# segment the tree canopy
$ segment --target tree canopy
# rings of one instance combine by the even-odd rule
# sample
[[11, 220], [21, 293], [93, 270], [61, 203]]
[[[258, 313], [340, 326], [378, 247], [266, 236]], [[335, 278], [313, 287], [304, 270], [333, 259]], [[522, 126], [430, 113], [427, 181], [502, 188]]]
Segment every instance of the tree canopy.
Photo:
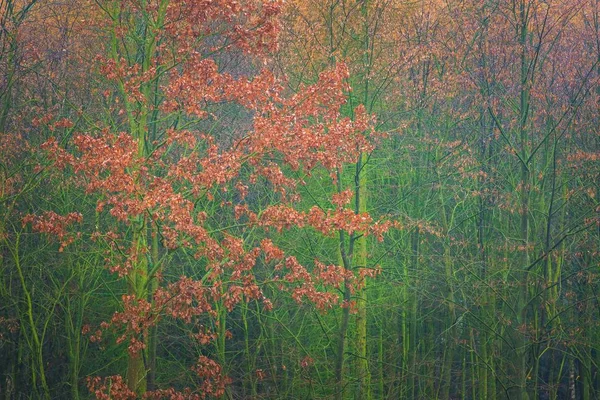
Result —
[[0, 393], [3, 398], [192, 399], [278, 399], [285, 398], [386, 399], [592, 399], [600, 396], [598, 289], [600, 234], [600, 133], [600, 4], [594, 0], [310, 0], [185, 1], [181, 0], [1, 0], [0, 11], [0, 360]]

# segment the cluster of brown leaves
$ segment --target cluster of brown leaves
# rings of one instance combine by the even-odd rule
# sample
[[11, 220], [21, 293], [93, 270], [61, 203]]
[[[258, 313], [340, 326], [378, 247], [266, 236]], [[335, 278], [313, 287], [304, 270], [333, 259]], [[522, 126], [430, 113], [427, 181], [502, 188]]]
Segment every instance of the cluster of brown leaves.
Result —
[[75, 239], [77, 235], [70, 234], [67, 230], [68, 226], [74, 223], [81, 223], [83, 219], [82, 213], [72, 212], [64, 216], [62, 216], [52, 211], [48, 211], [39, 215], [29, 214], [22, 218], [23, 225], [31, 224], [34, 231], [47, 234], [52, 237], [56, 237], [60, 243], [59, 252], [63, 251], [65, 247], [72, 243]]
[[[370, 272], [365, 270], [357, 277], [345, 268], [316, 261], [312, 270], [286, 254], [268, 238], [249, 250], [237, 230], [216, 226], [211, 214], [197, 204], [215, 202], [223, 193], [235, 189], [240, 200], [235, 204], [223, 200], [218, 210], [238, 219], [240, 229], [282, 229], [310, 227], [328, 236], [338, 231], [359, 232], [380, 238], [392, 224], [346, 208], [353, 197], [350, 190], [334, 196], [334, 209], [298, 211], [299, 186], [305, 183], [298, 176], [309, 176], [317, 167], [327, 170], [335, 181], [335, 171], [372, 149], [373, 118], [359, 105], [353, 112], [353, 119], [341, 116], [348, 91], [349, 68], [342, 63], [320, 74], [318, 82], [300, 87], [294, 95], [287, 94], [280, 79], [265, 69], [252, 78], [221, 72], [216, 61], [205, 54], [229, 48], [260, 55], [276, 49], [280, 0], [147, 2], [124, 0], [108, 13], [124, 12], [145, 19], [157, 43], [150, 66], [140, 64], [116, 55], [95, 57], [104, 78], [123, 91], [123, 98], [113, 96], [108, 88], [105, 97], [114, 100], [109, 111], [136, 121], [150, 108], [163, 116], [183, 115], [196, 120], [211, 119], [211, 106], [223, 102], [235, 102], [253, 114], [253, 124], [242, 137], [237, 136], [226, 146], [210, 133], [170, 127], [151, 144], [145, 132], [118, 131], [106, 128], [76, 133], [66, 147], [59, 138], [51, 137], [41, 147], [55, 170], [64, 172], [90, 196], [97, 196], [96, 213], [113, 221], [111, 229], [121, 226], [139, 228], [140, 223], [154, 226], [166, 250], [188, 249], [206, 264], [206, 280], [198, 281], [186, 277], [159, 287], [149, 298], [130, 293], [122, 297], [122, 309], [91, 336], [100, 341], [104, 329], [117, 329], [119, 343], [127, 343], [129, 352], [134, 356], [145, 349], [145, 333], [164, 316], [202, 325], [201, 318], [216, 319], [215, 303], [223, 304], [229, 312], [242, 301], [260, 300], [267, 310], [272, 307], [255, 275], [255, 265], [263, 261], [281, 274], [274, 279], [283, 290], [289, 290], [297, 303], [307, 300], [323, 311], [340, 302], [339, 294], [331, 290], [345, 284], [357, 288]], [[127, 235], [95, 230], [91, 238], [109, 243], [105, 264], [122, 278], [130, 279], [151, 256], [149, 247], [127, 242]], [[203, 398], [208, 395], [220, 396], [228, 382], [217, 363], [202, 356], [193, 368], [201, 382], [196, 390], [182, 393], [170, 390], [147, 393], [146, 398]], [[61, 243], [61, 250], [75, 238], [66, 229], [83, 218], [77, 212], [63, 216], [49, 212], [25, 217], [23, 223], [30, 223], [35, 231], [55, 235]], [[88, 385], [97, 398], [127, 399], [133, 396], [120, 376], [90, 379]], [[265, 182], [278, 196], [279, 205], [255, 211], [246, 196]], [[74, 128], [72, 121], [46, 116], [34, 123], [54, 128]], [[154, 82], [161, 95], [159, 104], [151, 104], [143, 88]], [[124, 42], [131, 28], [125, 18], [113, 33]], [[203, 329], [195, 338], [203, 345], [212, 342], [217, 334]], [[214, 33], [203, 49], [197, 45]], [[159, 275], [145, 278], [161, 280]]]

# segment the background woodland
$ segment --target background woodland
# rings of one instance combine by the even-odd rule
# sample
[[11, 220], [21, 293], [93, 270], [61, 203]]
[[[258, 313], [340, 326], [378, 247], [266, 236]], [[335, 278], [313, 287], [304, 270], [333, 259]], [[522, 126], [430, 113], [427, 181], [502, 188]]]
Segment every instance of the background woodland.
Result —
[[600, 0], [286, 0], [0, 0], [0, 399], [519, 399], [600, 399]]

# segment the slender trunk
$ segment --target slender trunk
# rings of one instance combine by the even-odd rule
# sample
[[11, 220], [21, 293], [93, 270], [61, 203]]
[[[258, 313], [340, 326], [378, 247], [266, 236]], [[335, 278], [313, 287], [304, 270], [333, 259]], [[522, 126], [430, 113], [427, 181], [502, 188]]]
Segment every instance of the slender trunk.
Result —
[[[345, 384], [343, 375], [344, 371], [345, 355], [346, 340], [350, 316], [349, 309], [351, 298], [350, 286], [349, 282], [345, 279], [343, 298], [344, 306], [342, 310], [342, 316], [338, 336], [337, 351], [335, 363], [336, 393], [336, 399], [341, 400], [344, 396]], [[348, 238], [345, 231], [339, 230], [339, 256], [342, 264], [346, 270], [351, 270], [352, 266], [351, 262], [353, 256], [355, 240], [357, 240], [354, 233]], [[337, 188], [338, 192], [342, 192], [341, 171], [337, 170]]]
[[[138, 222], [138, 231], [134, 233], [133, 241], [136, 247], [136, 250], [140, 256], [129, 275], [129, 294], [135, 296], [136, 299], [148, 299], [147, 275], [148, 276], [147, 260], [145, 256], [146, 242], [146, 231], [144, 218], [140, 218]], [[142, 333], [135, 339], [146, 344], [146, 350], [141, 350], [134, 353], [129, 352], [127, 368], [127, 377], [128, 387], [140, 396], [147, 391], [147, 367], [146, 363], [147, 349], [147, 334]]]
[[468, 398], [467, 387], [466, 380], [467, 382], [467, 371], [466, 358], [466, 354], [463, 354], [463, 359], [462, 363], [461, 376], [462, 380], [461, 385], [461, 398], [462, 400], [466, 400]]
[[[345, 386], [343, 377], [345, 354], [345, 344], [349, 320], [349, 306], [342, 308], [342, 315], [340, 327], [338, 333], [338, 338], [335, 365], [336, 393], [336, 399], [341, 400], [344, 398], [344, 392]], [[348, 305], [350, 301], [350, 289], [346, 284], [344, 291], [344, 303]]]
[[[368, 291], [366, 277], [364, 286], [358, 291], [356, 305], [357, 309], [356, 328], [356, 373], [358, 381], [358, 385], [355, 398], [359, 400], [371, 400], [370, 374], [368, 361], [367, 340], [367, 295]], [[355, 180], [355, 214], [365, 214], [367, 210], [367, 154], [361, 153], [356, 165]], [[363, 102], [365, 107], [369, 107], [370, 56], [369, 58], [370, 43], [368, 5], [368, 0], [362, 0], [361, 13], [364, 20], [364, 36], [363, 40], [364, 50], [363, 64], [364, 70], [364, 97]], [[354, 266], [357, 271], [367, 267], [367, 240], [364, 232], [360, 232], [356, 242], [357, 249], [354, 259]]]
[[[148, 255], [148, 237], [151, 230], [145, 217], [138, 217], [133, 223], [135, 230], [132, 242], [136, 249], [138, 259], [128, 277], [129, 285], [129, 295], [133, 295], [136, 299], [152, 301], [153, 295], [158, 286], [155, 277], [150, 275], [147, 255], [153, 260], [154, 268], [158, 267], [158, 244], [156, 232], [152, 232], [152, 246]], [[157, 91], [153, 91], [153, 83], [141, 81], [140, 90], [144, 99], [141, 101], [131, 100], [122, 81], [119, 81], [119, 90], [124, 102], [131, 136], [137, 141], [138, 147], [137, 155], [141, 160], [148, 156], [149, 147], [152, 140], [149, 136], [149, 124], [156, 125], [150, 120], [149, 106], [156, 104]], [[149, 387], [155, 386], [156, 352], [156, 327], [152, 327], [144, 331], [137, 339], [145, 343], [145, 349], [129, 355], [127, 370], [127, 380], [129, 388], [141, 396]], [[127, 55], [134, 58], [124, 61], [132, 64], [140, 61], [141, 75], [148, 73], [153, 66], [156, 56], [155, 52], [159, 41], [156, 27], [162, 27], [166, 14], [169, 0], [160, 0], [158, 7], [156, 20], [146, 19], [138, 22], [144, 33], [142, 39], [137, 45], [137, 54]], [[110, 55], [113, 61], [119, 66], [124, 62], [118, 48], [123, 38], [119, 37], [122, 10], [119, 4], [115, 3], [112, 12], [113, 27], [110, 45]]]
[[0, 134], [6, 133], [7, 123], [9, 114], [12, 104], [12, 90], [14, 82], [15, 76], [16, 65], [14, 60], [15, 56], [16, 39], [12, 39], [10, 44], [11, 49], [9, 52], [7, 59], [8, 70], [6, 75], [6, 79], [7, 85], [4, 91], [5, 92], [1, 94], [0, 98], [2, 101], [2, 105], [0, 111]]
[[528, 161], [528, 134], [527, 125], [529, 110], [529, 79], [527, 50], [528, 22], [528, 6], [521, 0], [519, 8], [519, 15], [520, 21], [518, 42], [521, 50], [520, 61], [521, 65], [520, 78], [519, 139], [521, 160], [520, 195], [521, 199], [520, 212], [520, 238], [522, 246], [522, 254], [519, 268], [523, 272], [519, 273], [522, 286], [519, 291], [517, 307], [518, 323], [516, 334], [517, 339], [515, 348], [517, 352], [518, 364], [517, 388], [514, 399], [525, 400], [529, 398], [527, 389], [528, 381], [528, 363], [527, 356], [529, 345], [526, 340], [529, 321], [528, 314], [527, 300], [529, 296], [529, 277], [528, 270], [530, 262], [529, 235], [529, 217], [531, 182]]
[[248, 308], [248, 304], [245, 302], [241, 302], [241, 315], [244, 333], [244, 356], [246, 367], [246, 376], [243, 382], [244, 396], [247, 397], [255, 398], [257, 394], [257, 389], [256, 380], [254, 376], [255, 360], [251, 353], [251, 346], [249, 338], [249, 327], [247, 318]]
[[[80, 270], [77, 272], [80, 277], [77, 287], [77, 292], [65, 299], [66, 306], [65, 313], [65, 320], [67, 335], [66, 335], [69, 359], [69, 381], [71, 394], [71, 398], [76, 400], [79, 399], [79, 371], [81, 367], [81, 360], [82, 356], [81, 352], [82, 342], [81, 332], [83, 323], [85, 301], [83, 292], [84, 278]], [[73, 306], [71, 297], [76, 302]]]
[[384, 325], [382, 320], [382, 324], [379, 329], [378, 358], [379, 377], [378, 390], [378, 394], [379, 398], [384, 398], [385, 388], [385, 378], [384, 359], [385, 361], [384, 352], [384, 339], [383, 341]]
[[[221, 366], [223, 375], [227, 375], [228, 371], [226, 355], [227, 312], [227, 309], [221, 300], [217, 304], [216, 310], [217, 314], [217, 319], [215, 348], [218, 361]], [[231, 398], [230, 388], [226, 386], [225, 393], [219, 398], [224, 399]], [[221, 289], [221, 299], [224, 297], [223, 287]]]
[[576, 375], [574, 359], [571, 356], [569, 359], [569, 395], [571, 400], [576, 400], [577, 398], [576, 381]]
[[[356, 331], [356, 350], [357, 354], [356, 367], [356, 371], [358, 382], [358, 387], [356, 391], [356, 398], [362, 400], [371, 399], [370, 380], [370, 374], [367, 356], [367, 282], [365, 277], [364, 287], [357, 293], [356, 308], [357, 306]], [[365, 213], [367, 200], [366, 195], [366, 176], [367, 172], [366, 167], [367, 155], [362, 153], [356, 166], [355, 185], [355, 210], [357, 214]], [[356, 240], [356, 250], [354, 260], [354, 264], [357, 271], [367, 266], [367, 242], [363, 232]]]
[[[477, 371], [476, 364], [475, 351], [470, 351], [470, 360], [471, 366], [470, 370], [471, 374], [471, 381], [470, 383], [472, 400], [477, 398]], [[476, 350], [476, 342], [474, 332], [474, 328], [470, 328], [470, 334], [469, 332], [470, 338], [471, 348]]]
[[[409, 338], [407, 343], [408, 361], [408, 372], [409, 376], [408, 383], [408, 398], [411, 399], [417, 398], [420, 394], [417, 386], [418, 382], [417, 378], [419, 374], [418, 364], [419, 358], [418, 349], [419, 345], [417, 338], [417, 329], [419, 325], [417, 320], [419, 297], [416, 293], [412, 299], [408, 299], [411, 303], [410, 309]], [[419, 255], [420, 232], [417, 227], [412, 234], [412, 242], [411, 267], [413, 271], [418, 271]]]
[[[148, 390], [152, 390], [156, 389], [157, 350], [158, 337], [157, 332], [158, 328], [157, 324], [154, 324], [148, 329], [147, 336], [148, 347], [147, 352], [147, 363], [148, 371], [147, 384]], [[159, 235], [157, 226], [153, 224], [152, 228], [151, 239], [152, 246], [151, 250], [152, 264], [152, 273], [149, 279], [148, 301], [154, 305], [154, 295], [158, 287], [157, 272], [161, 269], [158, 248], [158, 235]]]
[[[22, 324], [21, 328], [30, 348], [32, 361], [31, 359], [32, 368], [31, 374], [32, 385], [34, 392], [40, 397], [46, 399], [51, 399], [50, 391], [46, 381], [44, 357], [43, 356], [43, 345], [40, 339], [34, 315], [32, 297], [26, 282], [21, 263], [20, 252], [20, 233], [16, 233], [14, 248], [9, 248], [12, 254], [25, 300], [26, 307], [25, 314], [25, 318], [27, 322]], [[40, 386], [38, 388], [38, 379]]]

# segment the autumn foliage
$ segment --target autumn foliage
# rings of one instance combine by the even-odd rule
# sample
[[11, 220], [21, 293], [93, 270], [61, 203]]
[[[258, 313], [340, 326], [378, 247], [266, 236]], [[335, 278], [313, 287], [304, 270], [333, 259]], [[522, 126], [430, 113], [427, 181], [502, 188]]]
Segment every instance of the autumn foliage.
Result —
[[0, 392], [4, 397], [130, 399], [281, 398], [368, 398], [591, 399], [600, 395], [598, 344], [599, 181], [600, 5], [592, 0], [366, 0], [150, 0], [0, 0], [0, 360]]
[[[306, 212], [295, 209], [300, 200], [297, 188], [318, 167], [333, 172], [373, 147], [368, 135], [372, 128], [372, 118], [359, 106], [352, 121], [339, 113], [349, 89], [347, 68], [341, 64], [321, 74], [318, 81], [288, 96], [278, 78], [265, 69], [254, 76], [235, 76], [219, 70], [217, 61], [206, 53], [234, 51], [257, 54], [259, 60], [266, 51], [276, 49], [278, 2], [167, 2], [142, 4], [122, 0], [106, 7], [107, 16], [120, 23], [106, 26], [115, 41], [124, 41], [123, 48], [109, 48], [110, 57], [100, 55], [95, 59], [108, 85], [119, 89], [114, 98], [116, 115], [125, 117], [132, 129], [120, 131], [118, 126], [107, 126], [90, 133], [75, 131], [66, 144], [51, 136], [41, 147], [50, 162], [45, 168], [59, 170], [72, 184], [97, 199], [95, 212], [110, 229], [76, 233], [98, 242], [106, 242], [110, 250], [104, 261], [108, 270], [129, 282], [130, 292], [122, 296], [122, 308], [102, 327], [118, 330], [117, 343], [126, 342], [131, 358], [147, 350], [149, 329], [166, 316], [188, 323], [205, 316], [219, 320], [218, 312], [231, 312], [238, 303], [260, 300], [268, 310], [272, 306], [254, 272], [258, 263], [269, 263], [278, 273], [269, 284], [291, 291], [296, 302], [310, 301], [319, 309], [328, 309], [339, 302], [339, 296], [326, 290], [353, 279], [353, 273], [340, 267], [324, 265], [316, 261], [314, 269], [300, 264], [294, 256], [285, 254], [267, 239], [253, 247], [243, 240], [244, 231], [311, 227], [328, 236], [342, 230], [351, 233], [358, 230], [381, 236], [389, 225], [375, 224], [369, 215], [356, 215], [341, 204], [325, 212], [316, 208]], [[159, 124], [159, 119], [187, 118], [197, 124], [210, 118], [213, 103], [237, 103], [249, 111], [253, 122], [247, 131], [236, 132], [229, 143], [201, 129], [182, 129], [171, 123], [158, 130], [149, 123]], [[202, 281], [185, 277], [163, 285], [161, 275], [168, 273], [168, 262], [157, 266], [156, 254], [181, 250], [189, 251], [206, 272]], [[81, 213], [71, 213], [63, 217], [51, 211], [35, 216], [31, 214], [22, 220], [36, 231], [56, 236], [62, 249], [73, 241], [74, 234], [67, 233], [68, 226], [83, 219]], [[202, 356], [192, 369], [203, 383], [185, 396], [222, 395], [226, 381], [215, 361]], [[88, 382], [97, 398], [130, 398], [141, 387], [130, 379], [127, 386], [119, 376], [110, 378], [110, 389], [96, 377]], [[141, 17], [153, 38], [147, 39], [143, 63], [122, 57]], [[257, 207], [244, 199], [265, 184], [277, 195], [277, 204]], [[205, 345], [217, 335], [199, 331], [199, 342]], [[60, 121], [51, 128], [72, 128], [73, 123]], [[235, 200], [223, 200], [223, 194], [231, 191]], [[148, 394], [149, 398], [162, 398], [167, 392]], [[216, 35], [208, 44], [202, 42], [208, 35]], [[147, 287], [151, 281], [158, 282], [152, 290]], [[206, 205], [217, 202], [218, 210]], [[227, 228], [233, 222], [237, 229]]]

